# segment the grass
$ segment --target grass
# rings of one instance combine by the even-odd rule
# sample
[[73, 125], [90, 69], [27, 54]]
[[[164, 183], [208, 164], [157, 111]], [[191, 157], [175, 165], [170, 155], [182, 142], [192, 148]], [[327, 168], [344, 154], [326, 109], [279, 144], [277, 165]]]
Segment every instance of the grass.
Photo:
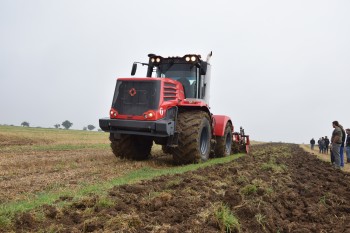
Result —
[[[90, 194], [105, 195], [110, 188], [121, 185], [135, 183], [144, 180], [149, 180], [162, 175], [171, 175], [178, 174], [218, 164], [230, 162], [244, 155], [242, 154], [235, 155], [221, 158], [211, 159], [204, 163], [194, 164], [169, 168], [165, 168], [157, 169], [149, 167], [145, 167], [130, 172], [121, 177], [104, 182], [92, 184], [82, 184], [79, 189], [72, 190], [61, 188], [61, 189], [50, 192], [41, 193], [33, 197], [26, 200], [10, 202], [0, 205], [0, 227], [10, 224], [14, 215], [18, 213], [28, 211], [39, 207], [45, 204], [52, 204], [62, 196], [74, 197], [76, 200]], [[61, 203], [63, 206], [69, 203]]]
[[256, 220], [259, 224], [259, 226], [260, 224], [265, 231], [266, 217], [266, 216], [260, 213], [256, 214], [255, 217]]
[[135, 232], [135, 228], [142, 224], [140, 219], [137, 214], [138, 213], [130, 213], [126, 214], [119, 214], [109, 219], [106, 224], [107, 228], [112, 227], [112, 229], [117, 229], [119, 230], [115, 232]]
[[7, 215], [1, 215], [0, 213], [0, 229], [3, 229], [10, 225], [11, 223], [12, 216], [10, 217]]
[[152, 192], [148, 193], [148, 196], [144, 197], [148, 200], [151, 200], [155, 198], [156, 197], [157, 197], [162, 193], [160, 192]]
[[324, 204], [322, 205], [326, 205], [326, 196], [324, 195], [325, 196], [320, 197], [319, 203]]
[[[103, 149], [109, 147], [109, 142], [107, 134], [108, 133], [92, 131], [74, 130], [69, 130], [45, 128], [36, 128], [12, 126], [0, 126], [0, 136], [11, 141], [10, 145], [1, 146], [0, 151], [8, 152], [28, 150], [35, 151], [41, 151], [52, 150], [56, 151], [65, 150], [90, 149]], [[28, 144], [22, 143], [28, 141]]]
[[275, 157], [271, 157], [268, 163], [263, 163], [261, 166], [262, 169], [264, 170], [271, 171], [275, 173], [278, 173], [283, 172], [287, 170], [287, 167], [283, 164], [278, 164], [276, 163], [276, 159]]
[[64, 228], [63, 225], [59, 226], [55, 226], [54, 225], [50, 226], [46, 229], [42, 229], [37, 232], [39, 233], [53, 233], [62, 232]]
[[240, 175], [237, 179], [238, 184], [244, 185], [243, 184], [249, 183], [249, 179], [245, 176], [244, 175]]
[[228, 232], [233, 232], [240, 231], [240, 224], [238, 219], [225, 204], [221, 203], [220, 203], [217, 208], [215, 212], [215, 217], [218, 225], [221, 231]]
[[96, 204], [97, 207], [103, 207], [101, 208], [112, 207], [115, 203], [113, 201], [106, 196], [100, 196]]
[[77, 149], [73, 146], [78, 146], [78, 149], [84, 146], [90, 145], [94, 145], [99, 148], [103, 145], [108, 143], [108, 138], [107, 133], [103, 132], [76, 130], [53, 129], [43, 128], [17, 127], [19, 126], [0, 126], [0, 136], [4, 138], [8, 138], [14, 141], [28, 140], [33, 145], [17, 145], [17, 143], [10, 145], [4, 146], [13, 149], [23, 147], [28, 148], [32, 148], [35, 150], [58, 149], [58, 150], [67, 149]]
[[241, 193], [246, 196], [253, 195], [257, 192], [257, 186], [253, 184], [249, 184], [245, 186], [240, 190]]
[[325, 193], [324, 195], [319, 198], [319, 203], [325, 206], [327, 206], [327, 201], [329, 201], [331, 199], [329, 195], [329, 193]]
[[53, 145], [42, 145], [34, 146], [33, 145], [32, 150], [37, 151], [48, 151], [46, 150], [55, 151], [66, 151], [70, 150], [87, 149], [109, 149], [110, 147], [109, 143], [102, 143], [100, 144], [77, 144], [73, 145], [69, 144]]
[[166, 183], [166, 188], [170, 188], [175, 186], [180, 185], [183, 180], [183, 179], [178, 177], [176, 178], [175, 178], [171, 180]]

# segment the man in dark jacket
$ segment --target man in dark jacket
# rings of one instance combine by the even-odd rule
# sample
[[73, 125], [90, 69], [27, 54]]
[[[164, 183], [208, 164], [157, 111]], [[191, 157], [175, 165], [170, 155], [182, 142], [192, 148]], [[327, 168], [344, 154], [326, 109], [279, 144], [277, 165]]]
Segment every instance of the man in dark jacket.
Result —
[[319, 153], [322, 153], [322, 143], [321, 139], [322, 139], [321, 137], [318, 141]]
[[330, 141], [329, 140], [327, 137], [326, 135], [324, 141], [325, 139], [325, 150], [328, 155]]
[[310, 141], [311, 149], [312, 150], [314, 150], [315, 141], [313, 137]]
[[320, 153], [324, 153], [325, 151], [325, 141], [323, 137], [322, 137], [319, 142], [320, 152]]

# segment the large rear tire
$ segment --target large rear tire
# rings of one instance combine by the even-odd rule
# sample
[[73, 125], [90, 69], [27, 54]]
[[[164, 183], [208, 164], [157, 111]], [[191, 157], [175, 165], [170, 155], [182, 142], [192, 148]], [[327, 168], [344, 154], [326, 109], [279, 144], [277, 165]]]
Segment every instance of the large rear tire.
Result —
[[176, 164], [181, 164], [196, 163], [208, 160], [210, 151], [211, 127], [209, 116], [206, 112], [200, 111], [189, 111], [187, 112], [183, 112], [178, 114], [176, 126], [176, 130], [179, 134], [178, 141], [178, 146], [172, 149], [173, 159]]
[[232, 127], [231, 123], [228, 122], [226, 125], [224, 135], [221, 137], [217, 137], [217, 142], [215, 148], [215, 157], [225, 157], [231, 154], [232, 136]]
[[133, 160], [143, 160], [148, 159], [153, 143], [153, 142], [152, 138], [143, 136], [135, 135], [121, 135], [120, 139], [115, 139], [113, 135], [110, 136], [111, 146], [112, 150], [115, 156], [119, 158]]

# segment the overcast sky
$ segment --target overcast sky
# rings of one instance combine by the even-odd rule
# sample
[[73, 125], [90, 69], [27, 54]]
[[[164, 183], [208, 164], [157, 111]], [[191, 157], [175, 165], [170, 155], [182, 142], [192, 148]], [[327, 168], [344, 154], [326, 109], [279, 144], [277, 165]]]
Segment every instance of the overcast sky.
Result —
[[[67, 119], [74, 123], [72, 129], [81, 129], [89, 124], [98, 125], [98, 119], [108, 116], [117, 77], [129, 77], [132, 63], [136, 61], [147, 62], [147, 53], [154, 53], [164, 56], [182, 56], [189, 53], [201, 54], [203, 58], [212, 50], [211, 110], [216, 114], [230, 115], [237, 130], [242, 125], [253, 140], [308, 143], [310, 139], [332, 134], [332, 120], [338, 120], [345, 128], [350, 128], [350, 13], [350, 1], [324, 0], [247, 0], [243, 1], [229, 0], [210, 1], [206, 0], [147, 1], [95, 0], [41, 0], [0, 0], [0, 124], [20, 125], [25, 120], [32, 126], [50, 127]], [[139, 69], [136, 76], [145, 76], [145, 70]]]

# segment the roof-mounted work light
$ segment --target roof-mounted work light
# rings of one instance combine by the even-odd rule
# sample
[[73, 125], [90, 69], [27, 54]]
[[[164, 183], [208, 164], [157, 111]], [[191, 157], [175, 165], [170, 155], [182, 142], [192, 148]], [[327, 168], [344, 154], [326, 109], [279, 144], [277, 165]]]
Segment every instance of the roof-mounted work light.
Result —
[[198, 56], [194, 55], [186, 55], [185, 57], [185, 61], [188, 62], [192, 62], [193, 63], [198, 62], [199, 59]]
[[153, 57], [149, 60], [153, 63], [160, 63], [162, 59], [160, 58], [162, 57], [156, 56], [154, 57]]

